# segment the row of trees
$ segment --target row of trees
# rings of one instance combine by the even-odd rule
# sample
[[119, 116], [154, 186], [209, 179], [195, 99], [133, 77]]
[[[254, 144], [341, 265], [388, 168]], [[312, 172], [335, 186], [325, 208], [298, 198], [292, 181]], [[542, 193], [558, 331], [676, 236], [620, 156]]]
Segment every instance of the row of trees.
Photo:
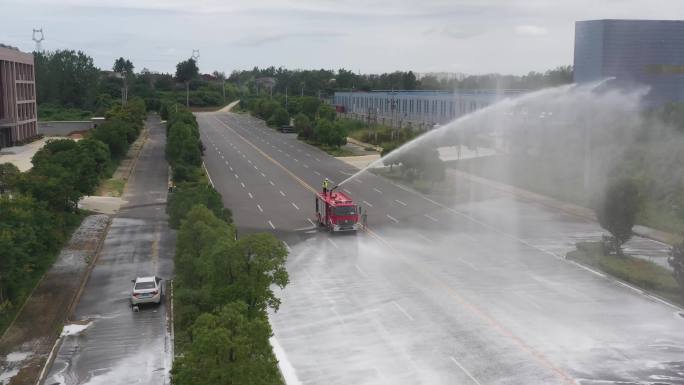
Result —
[[149, 110], [158, 110], [163, 102], [176, 102], [184, 104], [188, 101], [193, 106], [218, 106], [237, 97], [238, 91], [235, 85], [223, 82], [225, 77], [218, 72], [205, 78], [200, 76], [195, 61], [191, 59], [180, 62], [175, 74], [157, 73], [144, 68], [136, 73], [134, 63], [122, 57], [115, 60], [111, 71], [103, 71], [95, 66], [92, 57], [80, 51], [66, 50], [58, 50], [51, 52], [34, 52], [35, 64], [37, 96], [40, 118], [45, 120], [76, 119], [83, 119], [93, 115], [101, 116], [120, 101], [123, 87], [127, 87], [129, 98], [136, 97], [141, 98]]
[[278, 310], [280, 302], [273, 290], [275, 286], [282, 288], [288, 283], [288, 275], [285, 269], [286, 251], [283, 244], [270, 234], [254, 234], [238, 239], [229, 211], [223, 207], [220, 194], [210, 185], [201, 170], [201, 145], [196, 121], [189, 111], [181, 107], [177, 109], [164, 108], [168, 115], [167, 157], [173, 169], [174, 182], [178, 184], [169, 198], [168, 208], [171, 227], [179, 228], [175, 256], [176, 276], [174, 280], [174, 317], [177, 354], [172, 371], [172, 384], [190, 384], [208, 385], [223, 384], [282, 384], [276, 360], [269, 342], [272, 332], [268, 321], [267, 309]]
[[[444, 77], [428, 74], [420, 77], [412, 71], [400, 71], [378, 74], [360, 74], [346, 69], [332, 70], [291, 70], [280, 67], [276, 68], [272, 66], [265, 68], [255, 67], [251, 70], [235, 71], [230, 75], [229, 80], [237, 85], [246, 93], [270, 92], [279, 94], [320, 96], [324, 94], [329, 96], [336, 90], [399, 90], [418, 90], [491, 89], [527, 89], [534, 90], [573, 82], [573, 66], [562, 66], [542, 73], [533, 71], [523, 76], [494, 74]], [[276, 81], [271, 89], [259, 84], [262, 78], [271, 78]]]
[[111, 118], [87, 137], [77, 142], [69, 139], [51, 140], [35, 154], [32, 160], [33, 168], [22, 174], [14, 165], [7, 163], [0, 165], [0, 240], [0, 330], [5, 328], [38, 279], [52, 263], [55, 256], [73, 228], [80, 223], [81, 216], [76, 206], [82, 196], [94, 193], [100, 181], [110, 175], [116, 163], [117, 143], [100, 140], [103, 132], [122, 130], [131, 136], [124, 136], [125, 148], [129, 138], [134, 140], [140, 129], [145, 112], [143, 103], [142, 109], [130, 107], [112, 111]]
[[338, 148], [345, 144], [348, 131], [348, 123], [336, 120], [336, 113], [333, 107], [314, 97], [291, 97], [286, 100], [280, 96], [274, 99], [264, 97], [248, 99], [241, 101], [241, 106], [251, 112], [256, 116], [266, 121], [269, 126], [275, 127], [290, 124], [291, 119], [300, 139], [332, 148]]

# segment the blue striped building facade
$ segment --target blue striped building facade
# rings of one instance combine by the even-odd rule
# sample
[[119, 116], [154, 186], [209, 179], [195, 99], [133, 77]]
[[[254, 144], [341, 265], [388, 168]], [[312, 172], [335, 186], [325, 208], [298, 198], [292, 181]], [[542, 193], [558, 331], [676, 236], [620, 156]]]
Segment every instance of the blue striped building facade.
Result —
[[652, 20], [591, 20], [575, 22], [574, 79], [576, 83], [590, 82], [613, 77], [617, 83], [646, 85], [652, 87], [647, 99], [649, 104], [661, 105], [670, 102], [684, 102], [684, 21]]
[[474, 90], [453, 92], [441, 91], [381, 91], [359, 92], [335, 92], [333, 104], [344, 109], [344, 114], [349, 117], [361, 119], [371, 119], [378, 122], [394, 126], [431, 127], [437, 124], [443, 124], [469, 113], [490, 105], [503, 98], [516, 96], [524, 91], [518, 90]]

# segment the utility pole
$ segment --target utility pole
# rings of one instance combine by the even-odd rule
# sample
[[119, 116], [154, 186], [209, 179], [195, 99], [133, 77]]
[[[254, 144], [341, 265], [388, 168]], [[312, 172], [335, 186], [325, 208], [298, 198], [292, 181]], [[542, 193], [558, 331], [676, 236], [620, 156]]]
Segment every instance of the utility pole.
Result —
[[122, 106], [125, 106], [127, 103], [127, 71], [123, 70], [122, 70], [121, 74], [123, 82], [123, 84], [121, 92], [121, 98]]
[[222, 78], [222, 88], [223, 100], [223, 104], [227, 103], [226, 102], [225, 89], [225, 75], [223, 75]]
[[189, 80], [185, 80], [186, 92], [186, 107], [189, 108]]
[[285, 90], [285, 98], [286, 110], [288, 106], [288, 88], [286, 85]]
[[[195, 61], [197, 64], [198, 58], [199, 60], [200, 54], [199, 49], [193, 49], [191, 56], [191, 59]], [[189, 108], [189, 84], [190, 80], [186, 81], [186, 107]]]

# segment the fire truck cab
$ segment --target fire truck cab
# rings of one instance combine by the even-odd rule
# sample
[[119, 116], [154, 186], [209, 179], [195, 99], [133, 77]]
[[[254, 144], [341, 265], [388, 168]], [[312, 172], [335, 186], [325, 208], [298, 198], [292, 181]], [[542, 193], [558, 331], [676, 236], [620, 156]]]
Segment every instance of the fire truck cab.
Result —
[[319, 225], [324, 227], [331, 232], [350, 231], [355, 231], [360, 229], [358, 208], [351, 198], [342, 192], [329, 191], [327, 192], [320, 192], [316, 194], [315, 205], [316, 218]]

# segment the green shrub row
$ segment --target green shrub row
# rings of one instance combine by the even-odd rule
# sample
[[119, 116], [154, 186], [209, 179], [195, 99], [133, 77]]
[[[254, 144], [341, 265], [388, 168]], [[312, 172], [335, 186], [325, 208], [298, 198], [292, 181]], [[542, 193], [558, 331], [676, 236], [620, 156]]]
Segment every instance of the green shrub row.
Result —
[[35, 284], [54, 261], [55, 257], [73, 229], [80, 223], [84, 215], [77, 210], [77, 204], [81, 197], [94, 193], [100, 181], [107, 177], [131, 141], [135, 140], [142, 126], [145, 110], [144, 103], [110, 111], [110, 119], [92, 131], [88, 137], [77, 142], [69, 139], [50, 140], [32, 158], [33, 168], [27, 172], [22, 173], [11, 163], [0, 164], [0, 333], [7, 327]]
[[285, 269], [286, 251], [285, 246], [270, 233], [254, 234], [237, 239], [229, 210], [224, 208], [220, 194], [209, 184], [201, 170], [201, 146], [197, 124], [192, 114], [182, 106], [170, 108], [162, 108], [167, 115], [167, 157], [172, 167], [174, 181], [178, 184], [170, 195], [168, 209], [170, 227], [179, 228], [176, 244], [174, 290], [174, 324], [176, 351], [172, 372], [172, 383], [177, 385], [270, 384], [283, 384], [269, 340], [272, 334], [267, 315], [267, 309], [277, 310], [280, 303], [273, 290], [274, 286], [282, 288], [288, 283], [288, 275]]

